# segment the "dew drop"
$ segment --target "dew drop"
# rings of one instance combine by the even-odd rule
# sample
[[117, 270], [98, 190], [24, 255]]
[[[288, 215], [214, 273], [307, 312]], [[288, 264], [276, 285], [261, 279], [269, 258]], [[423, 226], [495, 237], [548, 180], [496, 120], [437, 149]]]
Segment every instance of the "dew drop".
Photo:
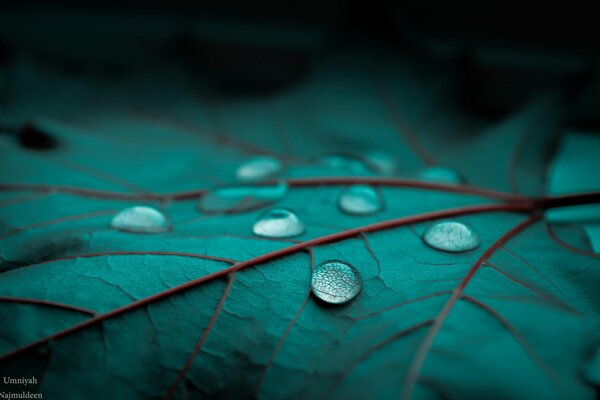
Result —
[[284, 183], [272, 185], [240, 186], [223, 187], [215, 189], [204, 194], [201, 198], [198, 207], [201, 211], [212, 213], [229, 212], [227, 213], [242, 212], [252, 210], [267, 206], [284, 197], [287, 192], [288, 186]]
[[390, 154], [386, 152], [375, 150], [377, 151], [372, 151], [366, 154], [365, 157], [381, 174], [388, 175], [392, 175], [396, 172], [398, 168], [397, 163], [394, 157]]
[[247, 161], [238, 167], [236, 174], [237, 179], [244, 181], [256, 181], [266, 179], [272, 177], [278, 173], [282, 168], [281, 162], [276, 158], [268, 156], [257, 156]]
[[369, 185], [353, 185], [346, 188], [339, 197], [338, 203], [341, 210], [349, 214], [358, 215], [366, 215], [375, 213], [379, 211], [383, 208], [383, 202], [380, 195], [376, 189]]
[[170, 230], [170, 224], [163, 213], [153, 208], [142, 206], [135, 206], [121, 211], [115, 215], [110, 225], [113, 228], [121, 231], [137, 233], [162, 233]]
[[341, 154], [329, 154], [320, 158], [320, 163], [326, 167], [333, 169], [355, 174], [371, 174], [372, 172], [368, 165], [364, 161], [357, 157], [349, 155]]
[[281, 208], [274, 208], [264, 212], [257, 220], [253, 227], [254, 234], [264, 237], [277, 238], [284, 238], [298, 236], [305, 232], [305, 225], [292, 210]]
[[458, 172], [452, 169], [444, 167], [437, 166], [433, 166], [421, 170], [418, 174], [418, 178], [426, 181], [453, 184], [464, 184], [466, 181]]
[[346, 263], [339, 261], [329, 261], [316, 266], [312, 274], [311, 283], [311, 288], [314, 295], [318, 298], [330, 304], [343, 304], [355, 298], [360, 292], [362, 288], [362, 280], [358, 271], [352, 266]]
[[426, 244], [436, 249], [449, 252], [462, 252], [472, 250], [476, 248], [480, 245], [480, 240], [478, 234], [469, 226], [463, 223], [454, 221], [445, 221], [435, 223], [426, 230], [423, 235], [423, 239]]

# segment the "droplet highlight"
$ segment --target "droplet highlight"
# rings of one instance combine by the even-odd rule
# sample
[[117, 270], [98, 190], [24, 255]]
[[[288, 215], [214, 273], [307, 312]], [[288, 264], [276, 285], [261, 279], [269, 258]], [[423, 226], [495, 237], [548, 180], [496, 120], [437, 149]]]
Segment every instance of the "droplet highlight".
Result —
[[466, 179], [456, 171], [452, 169], [445, 167], [435, 166], [433, 167], [429, 167], [424, 169], [419, 172], [418, 177], [419, 179], [431, 182], [435, 182], [451, 184], [462, 184], [466, 183]]
[[357, 215], [367, 215], [379, 212], [383, 207], [383, 201], [378, 191], [373, 186], [367, 185], [353, 185], [346, 188], [342, 193], [339, 198], [338, 204], [341, 210], [348, 214]]
[[353, 299], [361, 292], [363, 284], [361, 277], [358, 271], [352, 265], [339, 261], [329, 261], [316, 266], [312, 274], [311, 283], [311, 290], [315, 296], [325, 302], [332, 304], [341, 304], [346, 303]]
[[293, 211], [285, 208], [275, 208], [266, 211], [258, 218], [253, 227], [254, 234], [264, 237], [275, 238], [285, 238], [298, 236], [305, 232], [305, 225]]
[[288, 186], [284, 183], [280, 183], [273, 185], [239, 186], [224, 187], [215, 189], [204, 194], [198, 203], [198, 207], [201, 211], [209, 213], [237, 213], [265, 207], [283, 198], [287, 194]]
[[151, 207], [139, 206], [135, 206], [123, 210], [114, 216], [110, 224], [111, 228], [126, 232], [139, 233], [160, 233], [170, 231], [170, 223], [163, 213]]
[[479, 236], [474, 229], [464, 223], [453, 221], [444, 221], [435, 223], [426, 230], [423, 235], [423, 239], [426, 244], [435, 249], [448, 252], [463, 252], [475, 249], [480, 245], [480, 241]]
[[281, 171], [282, 165], [278, 159], [268, 156], [257, 156], [247, 161], [238, 167], [236, 174], [237, 179], [244, 181], [256, 181], [271, 178]]

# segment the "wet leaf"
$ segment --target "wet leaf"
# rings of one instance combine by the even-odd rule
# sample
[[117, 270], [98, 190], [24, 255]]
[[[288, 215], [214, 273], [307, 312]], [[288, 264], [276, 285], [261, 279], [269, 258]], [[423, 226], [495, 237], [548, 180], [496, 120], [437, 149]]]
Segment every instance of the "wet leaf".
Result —
[[[482, 398], [482, 394], [501, 399], [594, 399], [598, 376], [600, 257], [590, 249], [587, 233], [569, 221], [549, 225], [541, 214], [547, 207], [598, 202], [597, 194], [548, 199], [544, 197], [545, 171], [557, 138], [560, 102], [550, 94], [499, 121], [483, 121], [451, 106], [447, 71], [432, 66], [415, 69], [402, 62], [361, 56], [362, 63], [348, 64], [346, 56], [330, 55], [305, 85], [266, 99], [217, 101], [208, 94], [191, 92], [183, 73], [168, 68], [141, 72], [132, 79], [148, 88], [141, 99], [126, 80], [108, 86], [83, 77], [78, 83], [34, 64], [12, 83], [24, 101], [14, 103], [14, 116], [34, 116], [62, 145], [39, 153], [24, 149], [9, 137], [1, 136], [0, 201], [0, 370], [2, 376], [36, 376], [39, 384], [27, 387], [49, 399], [244, 398]], [[477, 232], [479, 247], [453, 253], [428, 246], [421, 237], [437, 221], [459, 221]], [[121, 210], [136, 206], [157, 209], [169, 216], [170, 230], [147, 234], [111, 229], [111, 220]], [[252, 229], [267, 207], [293, 211], [306, 228], [293, 237], [256, 236]], [[240, 186], [235, 173], [251, 157], [268, 155], [286, 164], [275, 180]], [[339, 198], [353, 185], [376, 189], [377, 212], [352, 214], [340, 209]], [[435, 165], [454, 171], [472, 186], [410, 178]], [[344, 296], [345, 304], [330, 304], [313, 294], [316, 288]], [[385, 154], [385, 167], [368, 161], [371, 154]], [[322, 272], [332, 260], [351, 267]], [[265, 188], [281, 184], [286, 190], [263, 196]], [[38, 81], [44, 81], [49, 95], [36, 91]], [[380, 71], [383, 84], [372, 79], [374, 69]], [[216, 102], [219, 111], [200, 112]], [[229, 187], [233, 196], [214, 195]]]

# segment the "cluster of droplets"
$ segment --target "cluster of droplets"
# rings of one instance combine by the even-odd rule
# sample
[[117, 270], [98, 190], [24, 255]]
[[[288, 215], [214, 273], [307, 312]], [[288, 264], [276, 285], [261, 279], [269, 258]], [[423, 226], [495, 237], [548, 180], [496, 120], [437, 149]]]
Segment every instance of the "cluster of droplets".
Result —
[[[274, 157], [262, 156], [252, 158], [238, 167], [236, 171], [236, 178], [244, 184], [214, 189], [202, 196], [197, 207], [205, 213], [224, 213], [243, 212], [265, 207], [282, 199], [288, 191], [288, 185], [273, 179], [284, 169], [282, 163]], [[342, 261], [335, 260], [325, 262], [315, 267], [311, 279], [311, 291], [321, 301], [331, 304], [343, 304], [352, 300], [361, 292], [363, 284], [360, 274], [355, 267]], [[442, 221], [433, 224], [426, 229], [422, 236], [424, 243], [437, 250], [448, 252], [463, 252], [472, 250], [478, 247], [480, 243], [479, 237], [472, 227], [458, 221]], [[123, 210], [116, 214], [110, 224], [112, 228], [123, 232], [153, 234], [168, 232], [172, 229], [172, 225], [164, 213], [155, 208], [143, 206], [135, 206]], [[292, 210], [280, 207], [268, 209], [259, 215], [252, 228], [253, 233], [258, 236], [268, 238], [290, 238], [305, 234], [306, 226], [299, 216]], [[384, 209], [383, 199], [378, 189], [370, 185], [358, 184], [348, 186], [342, 191], [338, 199], [338, 207], [344, 213], [355, 216], [371, 215], [380, 212]], [[321, 160], [322, 165], [355, 173], [366, 173], [374, 168], [383, 174], [393, 174], [396, 169], [395, 160], [384, 153], [374, 153], [365, 158], [369, 163], [362, 162], [359, 158], [337, 154], [324, 156]], [[455, 171], [441, 167], [428, 167], [419, 174], [419, 179], [452, 184], [464, 184], [464, 179]]]

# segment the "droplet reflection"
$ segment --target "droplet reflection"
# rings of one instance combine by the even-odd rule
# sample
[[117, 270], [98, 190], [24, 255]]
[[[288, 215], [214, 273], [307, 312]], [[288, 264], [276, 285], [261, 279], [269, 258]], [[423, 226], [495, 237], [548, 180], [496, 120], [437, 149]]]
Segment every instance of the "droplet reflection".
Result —
[[365, 158], [377, 169], [379, 173], [386, 175], [392, 175], [397, 172], [398, 167], [396, 159], [394, 158], [392, 154], [385, 152], [376, 150], [370, 152], [365, 155]]
[[281, 162], [276, 158], [268, 156], [257, 156], [247, 161], [238, 167], [236, 174], [237, 178], [242, 181], [254, 181], [266, 179], [272, 177], [278, 173], [282, 168]]
[[346, 263], [339, 261], [329, 261], [316, 266], [313, 272], [311, 282], [311, 288], [314, 295], [325, 302], [332, 304], [342, 304], [351, 300], [357, 296], [362, 289], [362, 280], [358, 271], [352, 266]]
[[375, 213], [379, 211], [383, 208], [383, 202], [380, 195], [376, 189], [369, 185], [352, 185], [345, 189], [340, 196], [338, 203], [341, 210], [349, 214], [358, 215], [366, 215]]
[[419, 179], [427, 181], [451, 184], [462, 184], [466, 183], [465, 178], [461, 176], [458, 172], [452, 169], [444, 167], [438, 166], [432, 166], [434, 167], [429, 167], [420, 171], [418, 175]]
[[478, 235], [469, 225], [454, 221], [444, 221], [436, 223], [428, 228], [423, 235], [423, 239], [426, 244], [435, 249], [450, 252], [462, 252], [472, 250], [476, 248], [480, 245], [480, 240]]
[[153, 208], [144, 206], [136, 206], [122, 210], [116, 215], [111, 222], [110, 226], [114, 229], [127, 232], [140, 233], [158, 233], [165, 232], [170, 230], [170, 224], [163, 213]]
[[275, 208], [266, 211], [258, 218], [253, 227], [254, 234], [264, 237], [277, 238], [284, 238], [298, 236], [305, 232], [305, 226], [295, 213], [290, 210], [283, 208]]

